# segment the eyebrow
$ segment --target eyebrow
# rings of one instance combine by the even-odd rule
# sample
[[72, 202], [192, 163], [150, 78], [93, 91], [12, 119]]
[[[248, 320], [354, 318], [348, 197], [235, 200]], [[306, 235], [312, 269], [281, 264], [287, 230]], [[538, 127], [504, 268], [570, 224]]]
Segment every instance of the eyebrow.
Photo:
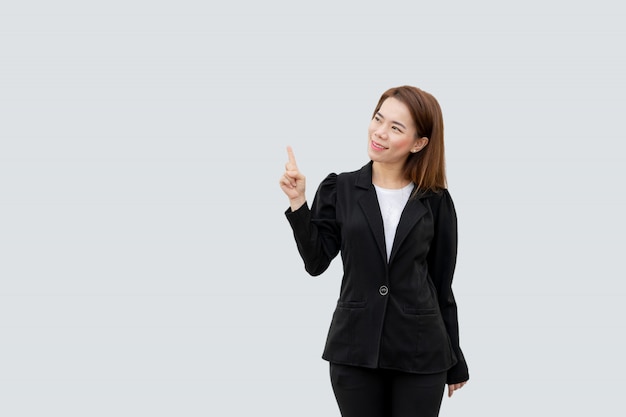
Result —
[[[396, 124], [400, 126], [406, 130], [407, 129], [405, 125], [397, 121], [392, 121], [392, 124]], [[378, 113], [376, 114], [384, 119], [385, 118], [380, 112], [376, 112]]]

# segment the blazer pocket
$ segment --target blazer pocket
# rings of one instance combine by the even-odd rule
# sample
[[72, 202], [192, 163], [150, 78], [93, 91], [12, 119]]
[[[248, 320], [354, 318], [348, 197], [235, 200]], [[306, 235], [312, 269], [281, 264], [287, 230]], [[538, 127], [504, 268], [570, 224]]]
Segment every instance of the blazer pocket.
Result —
[[337, 307], [340, 308], [354, 309], [363, 308], [367, 305], [365, 301], [338, 301], [337, 303]]
[[419, 308], [403, 306], [403, 310], [405, 314], [422, 316], [426, 316], [437, 315], [438, 313], [438, 309], [436, 308]]

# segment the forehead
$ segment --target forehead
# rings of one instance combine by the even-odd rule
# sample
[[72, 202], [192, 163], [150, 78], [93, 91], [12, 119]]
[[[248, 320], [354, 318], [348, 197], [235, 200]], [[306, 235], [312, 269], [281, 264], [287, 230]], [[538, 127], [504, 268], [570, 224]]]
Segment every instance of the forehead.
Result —
[[384, 118], [389, 119], [400, 122], [408, 126], [413, 126], [414, 122], [411, 116], [408, 106], [399, 100], [393, 97], [390, 97], [383, 101], [380, 108], [379, 112]]

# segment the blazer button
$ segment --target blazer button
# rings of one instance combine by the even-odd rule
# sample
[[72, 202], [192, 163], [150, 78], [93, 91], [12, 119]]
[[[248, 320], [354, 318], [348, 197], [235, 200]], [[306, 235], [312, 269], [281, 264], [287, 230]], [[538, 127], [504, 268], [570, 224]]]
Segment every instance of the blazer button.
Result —
[[388, 287], [384, 285], [380, 287], [379, 290], [380, 295], [385, 296], [388, 294]]

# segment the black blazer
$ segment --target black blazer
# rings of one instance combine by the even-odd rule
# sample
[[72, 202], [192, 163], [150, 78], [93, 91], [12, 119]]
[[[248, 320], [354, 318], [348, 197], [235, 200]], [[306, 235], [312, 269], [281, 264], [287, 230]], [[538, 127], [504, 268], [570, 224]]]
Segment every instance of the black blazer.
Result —
[[295, 211], [288, 209], [285, 213], [293, 231], [298, 249], [308, 273], [315, 276], [324, 272], [340, 251], [344, 270], [339, 299], [332, 320], [322, 358], [331, 362], [373, 368], [379, 367], [417, 373], [432, 373], [447, 371], [447, 384], [469, 380], [468, 368], [460, 348], [456, 305], [451, 286], [456, 262], [457, 244], [457, 226], [454, 206], [447, 189], [438, 193], [430, 192], [409, 200], [400, 218], [390, 257], [387, 263], [383, 223], [375, 190], [372, 183], [372, 162], [357, 171], [328, 175], [319, 186], [310, 209], [307, 204]]

